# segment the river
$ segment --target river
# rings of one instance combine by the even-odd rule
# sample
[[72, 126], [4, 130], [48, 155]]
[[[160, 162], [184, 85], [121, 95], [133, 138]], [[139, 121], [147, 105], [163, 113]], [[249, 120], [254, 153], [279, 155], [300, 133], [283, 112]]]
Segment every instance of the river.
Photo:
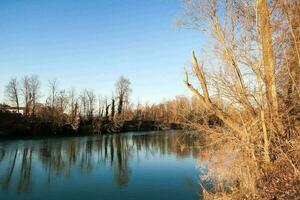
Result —
[[0, 200], [7, 200], [54, 200], [63, 199], [80, 200], [84, 199], [91, 200], [115, 200], [119, 199], [126, 200], [152, 200], [156, 199], [185, 200], [199, 199], [200, 187], [198, 183], [199, 171], [197, 164], [198, 149], [193, 147], [196, 140], [193, 135], [185, 134], [180, 131], [166, 131], [164, 132], [148, 132], [130, 133], [96, 136], [67, 137], [51, 138], [40, 138], [5, 140], [0, 140]]

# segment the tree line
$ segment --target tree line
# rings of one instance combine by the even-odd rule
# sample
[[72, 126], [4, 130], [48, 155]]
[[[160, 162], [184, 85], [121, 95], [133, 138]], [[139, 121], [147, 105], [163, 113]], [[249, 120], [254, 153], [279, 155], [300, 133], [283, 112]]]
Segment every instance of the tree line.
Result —
[[9, 104], [16, 107], [17, 112], [20, 112], [21, 107], [25, 116], [31, 117], [43, 115], [47, 110], [54, 117], [58, 117], [54, 114], [69, 114], [71, 121], [75, 120], [78, 116], [88, 119], [92, 119], [97, 115], [101, 117], [124, 117], [122, 115], [130, 104], [129, 99], [131, 91], [129, 79], [123, 76], [120, 77], [115, 84], [115, 96], [113, 95], [110, 99], [106, 97], [97, 96], [92, 90], [84, 89], [78, 95], [74, 89], [67, 90], [60, 88], [57, 79], [48, 81], [49, 92], [44, 103], [40, 103], [42, 99], [41, 82], [37, 75], [25, 76], [20, 80], [16, 78], [11, 78], [5, 88], [5, 95]]
[[130, 80], [122, 75], [116, 82], [114, 93], [110, 98], [97, 95], [92, 90], [84, 89], [79, 93], [74, 89], [67, 90], [60, 87], [59, 82], [55, 79], [48, 81], [48, 94], [45, 95], [41, 90], [41, 82], [38, 76], [34, 75], [31, 76], [26, 76], [19, 80], [16, 78], [11, 78], [6, 86], [5, 94], [8, 104], [15, 107], [17, 112], [22, 112], [25, 117], [29, 119], [39, 119], [45, 122], [50, 122], [60, 126], [66, 124], [70, 124], [75, 127], [78, 127], [79, 123], [83, 121], [93, 124], [97, 124], [100, 120], [114, 121], [116, 122], [133, 120], [138, 121], [154, 121], [163, 124], [167, 124], [174, 123], [189, 126], [191, 121], [199, 121], [200, 117], [202, 120], [206, 114], [201, 106], [195, 97], [191, 98], [183, 96], [178, 96], [173, 99], [151, 104], [138, 102], [134, 103], [129, 99], [132, 92]]

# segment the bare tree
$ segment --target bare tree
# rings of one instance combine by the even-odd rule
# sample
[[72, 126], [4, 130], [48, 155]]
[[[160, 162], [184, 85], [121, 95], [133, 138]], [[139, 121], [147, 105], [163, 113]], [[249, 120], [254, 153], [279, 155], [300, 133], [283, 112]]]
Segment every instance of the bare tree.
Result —
[[77, 100], [75, 89], [71, 89], [70, 93], [69, 91], [70, 106], [71, 122], [72, 125], [75, 121], [77, 117], [78, 113], [78, 98]]
[[39, 79], [37, 75], [32, 75], [29, 80], [30, 88], [31, 104], [32, 107], [31, 108], [32, 115], [35, 115], [36, 107], [36, 103], [39, 97], [39, 93], [40, 83]]
[[51, 109], [53, 110], [55, 106], [56, 102], [57, 95], [58, 89], [58, 84], [57, 79], [52, 79], [54, 80], [49, 80], [49, 84], [50, 94], [49, 98], [50, 102], [49, 101]]
[[87, 98], [87, 115], [90, 120], [92, 120], [94, 116], [94, 109], [96, 98], [96, 97], [93, 91], [91, 90], [87, 90], [85, 91]]
[[30, 83], [30, 78], [27, 76], [25, 76], [22, 80], [22, 86], [21, 90], [23, 95], [25, 107], [25, 115], [28, 115], [29, 114], [29, 110], [31, 105], [30, 106], [31, 102], [31, 95], [30, 90], [31, 92]]
[[[193, 51], [192, 58], [192, 72], [186, 71], [185, 86], [197, 97], [198, 101], [207, 112], [214, 114], [225, 123], [227, 129], [210, 129], [206, 126], [199, 125], [198, 127], [201, 133], [209, 133], [208, 139], [219, 140], [222, 147], [239, 149], [238, 169], [234, 172], [241, 171], [239, 187], [249, 191], [255, 192], [255, 182], [260, 175], [261, 169], [261, 163], [271, 165], [274, 158], [281, 155], [277, 153], [288, 151], [281, 147], [287, 144], [288, 133], [294, 133], [294, 143], [299, 133], [295, 122], [291, 123], [290, 107], [296, 107], [298, 102], [294, 100], [299, 97], [297, 80], [299, 80], [299, 63], [297, 59], [299, 50], [299, 17], [300, 5], [298, 1], [288, 0], [269, 1], [265, 0], [230, 1], [212, 0], [185, 0], [184, 5], [184, 18], [180, 23], [187, 27], [199, 30], [209, 37], [212, 59], [205, 59], [205, 65], [209, 70], [204, 68], [204, 62], [199, 62]], [[283, 102], [287, 93], [297, 97], [290, 98], [288, 108]], [[194, 76], [201, 88], [199, 88], [193, 83]], [[292, 163], [295, 176], [298, 170]], [[289, 146], [290, 151], [296, 151], [295, 147]], [[251, 170], [243, 171], [243, 167], [250, 167]], [[219, 65], [218, 72], [211, 70]], [[232, 175], [232, 170], [225, 175]], [[288, 82], [288, 87], [283, 83]], [[285, 157], [290, 164], [291, 161]]]
[[128, 104], [129, 98], [130, 92], [131, 94], [131, 90], [130, 86], [131, 82], [126, 77], [122, 76], [118, 79], [118, 80], [115, 85], [116, 87], [116, 93], [118, 101], [118, 107], [117, 114], [120, 116], [122, 114], [124, 105], [127, 104]]
[[111, 118], [113, 121], [115, 114], [115, 100], [113, 96], [112, 97], [111, 102], [112, 100], [111, 107]]
[[104, 101], [101, 96], [101, 95], [98, 95], [98, 115], [101, 119], [103, 117], [104, 111], [104, 106], [103, 103], [104, 105]]
[[9, 101], [13, 103], [17, 108], [18, 114], [19, 112], [19, 93], [18, 82], [16, 78], [12, 78], [9, 82], [7, 86], [6, 87], [6, 96], [7, 96]]
[[88, 104], [89, 103], [88, 100], [87, 94], [85, 89], [84, 91], [82, 91], [79, 98], [80, 100], [80, 112], [83, 118], [84, 117], [88, 117], [88, 110], [89, 112]]
[[105, 119], [108, 119], [109, 117], [109, 107], [112, 105], [108, 104], [107, 97], [105, 100]]
[[81, 94], [79, 98], [80, 98], [81, 106], [81, 112], [83, 115], [84, 116], [90, 119], [92, 119], [94, 115], [95, 108], [96, 96], [93, 91], [89, 90], [83, 90]]
[[56, 98], [57, 106], [56, 106], [60, 112], [61, 114], [65, 113], [66, 109], [68, 105], [68, 100], [69, 102], [68, 96], [65, 90], [61, 90], [61, 92], [60, 90]]

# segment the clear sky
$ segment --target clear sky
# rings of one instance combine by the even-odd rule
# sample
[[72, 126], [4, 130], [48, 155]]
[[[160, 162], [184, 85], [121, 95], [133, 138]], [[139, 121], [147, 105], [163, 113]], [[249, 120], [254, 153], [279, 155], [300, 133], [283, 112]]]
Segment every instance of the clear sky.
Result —
[[181, 11], [181, 0], [21, 0], [0, 0], [0, 101], [4, 100], [4, 88], [10, 78], [34, 74], [39, 75], [42, 85], [42, 93], [46, 95], [48, 88], [48, 80], [57, 78], [61, 87], [67, 89], [74, 87], [78, 90], [84, 88], [91, 89], [98, 94], [110, 96], [114, 88], [114, 83], [120, 75], [125, 75], [131, 80], [133, 92], [132, 97], [133, 101], [139, 98], [142, 102], [155, 102], [182, 94], [188, 94], [183, 84], [183, 66], [189, 63], [192, 49], [199, 50], [203, 41], [200, 33], [192, 30], [175, 28], [175, 20]]

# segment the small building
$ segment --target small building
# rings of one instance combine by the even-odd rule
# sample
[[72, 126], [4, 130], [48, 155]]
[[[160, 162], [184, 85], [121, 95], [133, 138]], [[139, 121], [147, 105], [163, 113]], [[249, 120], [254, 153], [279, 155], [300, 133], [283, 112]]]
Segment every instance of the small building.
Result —
[[25, 108], [23, 107], [18, 107], [20, 108], [10, 106], [5, 104], [0, 104], [0, 111], [15, 113], [19, 113], [23, 115], [25, 112]]

